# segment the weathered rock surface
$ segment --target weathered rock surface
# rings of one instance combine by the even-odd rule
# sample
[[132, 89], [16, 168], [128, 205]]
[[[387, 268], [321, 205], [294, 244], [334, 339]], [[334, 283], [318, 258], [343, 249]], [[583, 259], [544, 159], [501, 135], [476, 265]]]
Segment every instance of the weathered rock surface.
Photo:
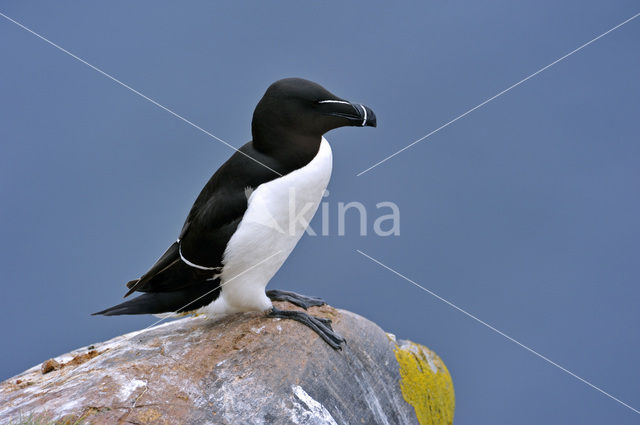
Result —
[[311, 425], [346, 424], [452, 424], [454, 404], [453, 386], [447, 369], [438, 357], [425, 347], [406, 341], [397, 341], [373, 323], [353, 313], [324, 306], [310, 309], [311, 314], [331, 318], [335, 329], [348, 340], [342, 351], [335, 351], [304, 326], [294, 321], [272, 319], [258, 313], [233, 315], [214, 321], [199, 317], [191, 317], [121, 336], [106, 342], [79, 349], [36, 366], [0, 384], [0, 423], [8, 423], [21, 417], [44, 416], [51, 418], [84, 418], [84, 423], [101, 424], [306, 424]]

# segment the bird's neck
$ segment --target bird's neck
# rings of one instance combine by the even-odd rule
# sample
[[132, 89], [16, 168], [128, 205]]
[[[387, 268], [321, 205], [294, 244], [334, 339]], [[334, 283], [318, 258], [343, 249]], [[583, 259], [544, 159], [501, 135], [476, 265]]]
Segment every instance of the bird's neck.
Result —
[[272, 157], [286, 168], [291, 169], [297, 169], [302, 167], [309, 163], [317, 154], [322, 140], [321, 134], [317, 136], [295, 133], [290, 131], [272, 127], [270, 128], [257, 128], [254, 125], [253, 132], [253, 142], [254, 148], [264, 154]]

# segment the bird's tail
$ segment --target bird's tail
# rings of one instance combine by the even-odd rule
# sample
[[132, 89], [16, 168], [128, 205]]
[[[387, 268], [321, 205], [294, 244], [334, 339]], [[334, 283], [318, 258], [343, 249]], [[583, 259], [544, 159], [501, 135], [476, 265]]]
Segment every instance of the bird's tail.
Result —
[[133, 299], [92, 314], [109, 316], [120, 315], [174, 313], [181, 313], [194, 310], [209, 304], [217, 298], [220, 291], [219, 287], [209, 285], [204, 284], [198, 286], [179, 291], [156, 293], [145, 293]]

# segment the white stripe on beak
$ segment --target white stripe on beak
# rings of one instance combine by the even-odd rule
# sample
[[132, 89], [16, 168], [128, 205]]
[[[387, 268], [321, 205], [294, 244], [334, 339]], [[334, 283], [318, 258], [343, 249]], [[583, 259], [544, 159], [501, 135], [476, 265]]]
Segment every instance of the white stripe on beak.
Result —
[[364, 114], [364, 118], [362, 124], [362, 126], [364, 126], [366, 125], [367, 117], [367, 111], [363, 104], [358, 105], [363, 109]]

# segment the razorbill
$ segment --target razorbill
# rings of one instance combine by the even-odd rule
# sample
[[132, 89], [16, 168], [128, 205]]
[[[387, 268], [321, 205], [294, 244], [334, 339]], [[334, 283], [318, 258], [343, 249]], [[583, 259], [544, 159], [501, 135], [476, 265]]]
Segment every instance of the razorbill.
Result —
[[249, 311], [265, 311], [269, 316], [296, 320], [308, 326], [334, 348], [339, 349], [344, 339], [333, 331], [329, 320], [298, 311], [279, 310], [273, 307], [272, 301], [287, 301], [304, 308], [325, 304], [321, 299], [278, 290], [265, 291], [267, 284], [288, 257], [307, 227], [319, 204], [330, 178], [332, 167], [332, 150], [323, 135], [330, 130], [345, 126], [376, 127], [376, 116], [369, 107], [339, 98], [316, 83], [298, 78], [287, 78], [273, 83], [256, 106], [252, 121], [252, 140], [244, 145], [216, 171], [201, 191], [190, 211], [178, 238], [144, 275], [127, 283], [126, 297], [136, 291], [144, 293], [133, 299], [96, 313], [103, 315], [179, 313], [195, 312], [210, 316]]

